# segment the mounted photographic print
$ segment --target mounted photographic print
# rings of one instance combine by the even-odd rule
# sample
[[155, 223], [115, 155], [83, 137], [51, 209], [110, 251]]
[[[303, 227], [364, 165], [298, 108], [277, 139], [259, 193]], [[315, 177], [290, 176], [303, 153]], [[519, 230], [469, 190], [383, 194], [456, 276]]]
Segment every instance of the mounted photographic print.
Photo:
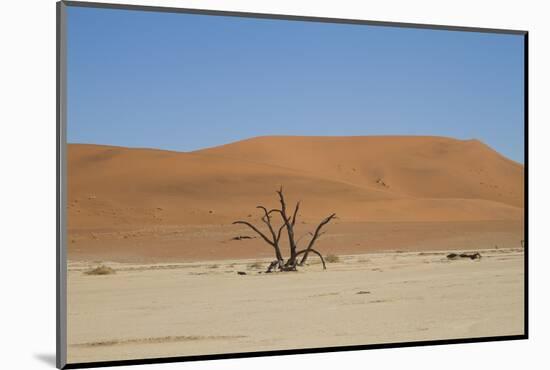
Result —
[[61, 368], [194, 360], [527, 338], [527, 215], [526, 211], [527, 117], [526, 73], [527, 33], [522, 31], [465, 28], [293, 16], [71, 2], [58, 5], [58, 364]]

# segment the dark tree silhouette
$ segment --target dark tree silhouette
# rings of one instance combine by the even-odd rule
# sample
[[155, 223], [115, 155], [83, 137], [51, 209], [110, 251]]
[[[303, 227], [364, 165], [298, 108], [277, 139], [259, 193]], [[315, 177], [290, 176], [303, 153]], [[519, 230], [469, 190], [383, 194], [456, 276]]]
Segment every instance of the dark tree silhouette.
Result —
[[[306, 248], [298, 251], [298, 243], [301, 238], [297, 240], [295, 238], [295, 227], [300, 206], [300, 202], [298, 201], [291, 216], [287, 213], [287, 208], [282, 186], [277, 192], [280, 204], [280, 209], [277, 208], [269, 210], [261, 205], [255, 207], [263, 211], [262, 221], [267, 227], [270, 235], [267, 235], [249, 222], [239, 220], [232, 223], [246, 225], [259, 235], [266, 243], [273, 247], [276, 258], [268, 267], [267, 272], [272, 272], [275, 268], [281, 271], [296, 271], [297, 266], [302, 266], [306, 261], [310, 253], [316, 254], [321, 260], [324, 269], [326, 269], [326, 265], [322, 254], [313, 247], [315, 243], [324, 232], [321, 232], [322, 228], [335, 218], [336, 214], [333, 213], [321, 221], [313, 233], [309, 233], [311, 238]], [[289, 258], [285, 261], [281, 252], [280, 241], [282, 233], [285, 228], [288, 237], [289, 251]], [[278, 228], [274, 227], [272, 221], [274, 212], [280, 215], [282, 223]], [[298, 257], [302, 255], [301, 259], [298, 263]]]

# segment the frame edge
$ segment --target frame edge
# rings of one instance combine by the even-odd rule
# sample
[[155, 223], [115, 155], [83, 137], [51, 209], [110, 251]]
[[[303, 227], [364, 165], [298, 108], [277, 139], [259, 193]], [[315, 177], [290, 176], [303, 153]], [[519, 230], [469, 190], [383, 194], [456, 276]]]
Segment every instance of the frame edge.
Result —
[[66, 4], [60, 0], [56, 5], [56, 173], [57, 177], [56, 186], [56, 309], [56, 368], [63, 369], [67, 364], [67, 321], [66, 266], [67, 262], [66, 255], [66, 238], [65, 234], [66, 224], [65, 206], [66, 202], [66, 155], [65, 151], [66, 147], [66, 60]]
[[238, 11], [220, 10], [197, 8], [184, 8], [161, 6], [114, 3], [71, 0], [61, 0], [66, 6], [122, 10], [177, 13], [233, 17], [295, 21], [349, 24], [390, 27], [424, 29], [450, 31], [455, 31], [522, 35], [527, 34], [527, 30], [487, 28], [480, 27], [416, 23], [411, 23], [392, 21], [386, 21], [366, 20], [347, 18], [334, 18], [318, 16], [306, 16], [294, 14], [259, 13]]

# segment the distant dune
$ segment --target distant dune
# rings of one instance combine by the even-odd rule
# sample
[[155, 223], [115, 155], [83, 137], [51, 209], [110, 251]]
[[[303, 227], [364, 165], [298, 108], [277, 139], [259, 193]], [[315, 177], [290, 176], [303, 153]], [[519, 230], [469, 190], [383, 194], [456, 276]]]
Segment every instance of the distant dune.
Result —
[[523, 207], [523, 166], [504, 157], [478, 140], [458, 140], [440, 137], [388, 136], [373, 136], [369, 137], [260, 137], [209, 149], [201, 150], [196, 153], [276, 166], [294, 170], [317, 177], [362, 188], [371, 191], [381, 190], [391, 197], [477, 199], [490, 200], [518, 207]]
[[258, 203], [275, 204], [274, 190], [283, 184], [291, 200], [302, 199], [307, 216], [317, 218], [333, 210], [345, 221], [426, 221], [518, 219], [523, 214], [523, 166], [506, 159], [479, 141], [464, 141], [435, 137], [260, 137], [218, 147], [187, 153], [90, 145], [70, 144], [68, 157], [69, 187], [69, 203], [80, 202], [82, 215], [70, 218], [71, 225], [76, 227], [157, 222], [193, 224], [228, 222], [238, 217], [246, 217]]
[[341, 222], [457, 222], [484, 221], [521, 221], [523, 217], [523, 166], [504, 157], [478, 140], [460, 140], [438, 137], [292, 137], [276, 136], [254, 138], [217, 147], [187, 153], [147, 149], [136, 149], [96, 145], [68, 144], [68, 232], [80, 235], [86, 231], [111, 232], [169, 225], [226, 225], [237, 219], [257, 219], [256, 205], [276, 206], [275, 189], [283, 184], [289, 202], [302, 201], [301, 219], [310, 223], [332, 212], [337, 212]]

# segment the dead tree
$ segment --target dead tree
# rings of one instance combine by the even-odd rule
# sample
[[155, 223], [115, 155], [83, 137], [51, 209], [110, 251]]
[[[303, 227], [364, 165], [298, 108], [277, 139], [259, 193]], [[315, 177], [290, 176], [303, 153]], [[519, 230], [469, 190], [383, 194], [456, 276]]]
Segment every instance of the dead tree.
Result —
[[[269, 210], [262, 205], [256, 207], [263, 210], [264, 215], [261, 219], [268, 228], [271, 238], [266, 235], [251, 223], [244, 221], [236, 221], [232, 224], [242, 224], [247, 226], [259, 235], [263, 240], [274, 248], [275, 253], [277, 260], [273, 261], [269, 266], [267, 272], [271, 272], [275, 267], [280, 271], [296, 271], [296, 266], [302, 266], [307, 260], [309, 253], [313, 253], [320, 257], [324, 269], [326, 269], [326, 265], [322, 254], [313, 247], [315, 243], [324, 232], [321, 231], [323, 227], [336, 217], [334, 213], [322, 220], [313, 233], [309, 233], [312, 237], [309, 242], [306, 248], [302, 250], [298, 250], [298, 240], [295, 239], [295, 227], [300, 206], [300, 202], [298, 201], [291, 216], [288, 215], [287, 208], [282, 186], [277, 192], [280, 204], [280, 209], [277, 208]], [[285, 262], [280, 249], [280, 240], [283, 229], [286, 229], [288, 238], [289, 248], [289, 257]], [[276, 233], [272, 223], [272, 213], [277, 213], [281, 216], [282, 223]], [[298, 256], [303, 255], [299, 263], [298, 262]]]

